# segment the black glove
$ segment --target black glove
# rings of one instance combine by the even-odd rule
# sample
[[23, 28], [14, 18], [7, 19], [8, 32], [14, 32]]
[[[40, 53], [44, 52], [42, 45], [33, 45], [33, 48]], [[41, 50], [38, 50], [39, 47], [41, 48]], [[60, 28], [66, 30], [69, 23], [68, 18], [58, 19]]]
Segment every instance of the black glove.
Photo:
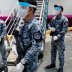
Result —
[[50, 36], [53, 36], [54, 34], [55, 33], [51, 31], [50, 34]]
[[15, 30], [14, 29], [13, 35], [16, 37], [20, 36], [19, 35], [19, 31]]

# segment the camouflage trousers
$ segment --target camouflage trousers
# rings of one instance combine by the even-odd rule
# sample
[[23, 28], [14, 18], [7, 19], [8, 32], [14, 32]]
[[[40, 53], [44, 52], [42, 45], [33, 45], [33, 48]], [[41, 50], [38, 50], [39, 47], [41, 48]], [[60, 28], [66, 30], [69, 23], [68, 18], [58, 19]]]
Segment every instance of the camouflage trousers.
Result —
[[6, 50], [4, 42], [1, 46], [0, 44], [0, 51], [2, 58], [2, 62], [4, 66], [7, 66], [7, 59]]
[[36, 55], [32, 55], [35, 57], [30, 57], [30, 59], [25, 65], [24, 64], [25, 68], [23, 72], [36, 72], [38, 68], [38, 56]]
[[25, 68], [23, 72], [36, 72], [37, 71], [37, 67], [36, 65], [35, 67], [36, 63], [32, 64], [31, 65], [29, 64], [25, 65]]
[[54, 65], [56, 61], [57, 52], [58, 50], [59, 62], [59, 66], [61, 69], [64, 65], [64, 54], [65, 48], [64, 41], [61, 40], [55, 41], [52, 40], [51, 43], [51, 61]]

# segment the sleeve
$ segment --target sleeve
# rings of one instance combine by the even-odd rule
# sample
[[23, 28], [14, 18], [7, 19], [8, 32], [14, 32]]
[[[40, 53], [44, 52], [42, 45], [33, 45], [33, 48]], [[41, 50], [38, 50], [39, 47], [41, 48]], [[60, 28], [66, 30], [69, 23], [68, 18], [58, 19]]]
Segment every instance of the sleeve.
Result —
[[[53, 17], [51, 21], [51, 23], [50, 23], [48, 28], [51, 30], [50, 34], [51, 37], [54, 33], [55, 29], [55, 17]], [[51, 29], [53, 28], [53, 32]]]
[[42, 35], [41, 31], [40, 26], [35, 25], [34, 26], [33, 25], [31, 30], [32, 36], [32, 45], [31, 49], [27, 52], [25, 56], [21, 61], [22, 64], [25, 64], [27, 62], [28, 63], [34, 60], [35, 60], [35, 56], [36, 58], [41, 48], [42, 44]]
[[2, 25], [3, 27], [2, 31], [3, 29], [3, 31], [0, 37], [3, 38], [6, 34], [7, 30], [5, 22], [2, 21], [1, 24], [4, 24]]
[[68, 19], [66, 17], [65, 20], [64, 20], [62, 29], [59, 35], [58, 34], [59, 37], [63, 36], [67, 33], [68, 29]]
[[55, 22], [55, 17], [53, 17], [49, 25], [51, 27], [55, 27], [55, 24], [54, 26]]

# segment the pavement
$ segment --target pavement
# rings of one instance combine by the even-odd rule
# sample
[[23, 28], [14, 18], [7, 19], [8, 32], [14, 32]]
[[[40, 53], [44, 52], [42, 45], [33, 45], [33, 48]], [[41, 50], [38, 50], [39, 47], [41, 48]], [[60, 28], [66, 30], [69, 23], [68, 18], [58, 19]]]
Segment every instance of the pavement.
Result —
[[[50, 69], [49, 70], [45, 69], [45, 66], [50, 64], [50, 57], [51, 53], [50, 55], [51, 47], [51, 38], [48, 34], [48, 38], [46, 35], [46, 40], [44, 52], [44, 56], [43, 61], [39, 68], [38, 68], [37, 72], [57, 72], [58, 67], [59, 69], [59, 64], [58, 55], [57, 55], [56, 68]], [[69, 31], [66, 35], [65, 40], [65, 44], [66, 48], [65, 53], [65, 61], [64, 72], [72, 72], [72, 31]], [[16, 72], [15, 69], [17, 68], [14, 66], [10, 66], [8, 67], [9, 71], [10, 72]]]
[[[56, 68], [46, 70], [48, 69], [45, 69], [45, 66], [50, 64], [51, 63], [50, 60], [51, 53], [50, 55], [51, 47], [51, 42], [50, 44], [51, 40], [50, 42], [51, 38], [49, 37], [45, 39], [47, 40], [46, 41], [45, 48], [43, 61], [38, 70], [38, 72], [57, 72], [58, 67], [59, 69], [59, 64], [58, 55], [57, 55]], [[65, 53], [65, 61], [64, 72], [72, 72], [72, 31], [71, 31], [67, 33], [65, 39], [65, 48], [66, 46]]]

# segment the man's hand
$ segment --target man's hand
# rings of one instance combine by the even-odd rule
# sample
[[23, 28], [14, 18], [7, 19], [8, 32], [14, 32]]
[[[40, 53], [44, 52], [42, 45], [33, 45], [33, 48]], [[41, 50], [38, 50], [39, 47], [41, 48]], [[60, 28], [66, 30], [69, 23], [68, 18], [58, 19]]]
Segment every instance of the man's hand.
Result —
[[53, 40], [55, 41], [58, 40], [58, 36], [53, 36]]
[[56, 29], [54, 27], [51, 27], [49, 28], [53, 33]]
[[18, 72], [22, 72], [24, 68], [24, 65], [21, 64], [21, 61], [18, 65], [17, 63], [16, 70]]

